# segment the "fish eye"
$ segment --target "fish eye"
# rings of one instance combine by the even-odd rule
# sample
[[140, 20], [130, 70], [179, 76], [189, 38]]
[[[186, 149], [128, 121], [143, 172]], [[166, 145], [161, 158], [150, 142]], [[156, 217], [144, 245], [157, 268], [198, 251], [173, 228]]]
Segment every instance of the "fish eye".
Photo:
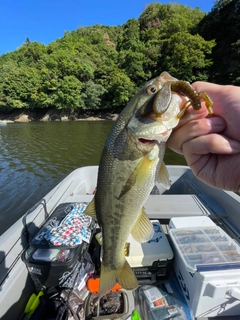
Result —
[[148, 94], [151, 95], [157, 92], [157, 90], [156, 86], [149, 86], [146, 91], [147, 91]]

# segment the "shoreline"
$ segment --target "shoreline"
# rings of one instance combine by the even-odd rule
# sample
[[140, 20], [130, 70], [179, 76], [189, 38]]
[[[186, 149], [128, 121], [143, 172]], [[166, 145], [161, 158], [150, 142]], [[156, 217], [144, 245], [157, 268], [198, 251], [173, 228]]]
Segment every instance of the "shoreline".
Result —
[[110, 120], [114, 121], [118, 118], [118, 113], [112, 112], [107, 110], [103, 111], [88, 111], [84, 112], [81, 110], [74, 110], [42, 109], [37, 110], [37, 111], [25, 109], [12, 109], [14, 110], [0, 112], [0, 123], [4, 124], [13, 123], [25, 122], [38, 121], [42, 122], [61, 121], [97, 121]]

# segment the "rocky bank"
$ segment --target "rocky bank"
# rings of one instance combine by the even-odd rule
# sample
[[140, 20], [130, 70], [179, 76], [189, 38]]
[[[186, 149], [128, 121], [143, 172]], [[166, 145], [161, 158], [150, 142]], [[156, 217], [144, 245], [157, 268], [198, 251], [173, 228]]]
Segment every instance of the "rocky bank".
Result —
[[68, 110], [46, 109], [40, 109], [36, 111], [27, 109], [15, 109], [13, 110], [0, 112], [0, 121], [9, 123], [14, 122], [18, 122], [41, 121], [45, 122], [54, 121], [76, 121], [87, 120], [91, 121], [104, 120], [116, 120], [119, 114], [106, 111], [105, 112], [101, 111], [88, 111], [84, 112], [81, 110]]

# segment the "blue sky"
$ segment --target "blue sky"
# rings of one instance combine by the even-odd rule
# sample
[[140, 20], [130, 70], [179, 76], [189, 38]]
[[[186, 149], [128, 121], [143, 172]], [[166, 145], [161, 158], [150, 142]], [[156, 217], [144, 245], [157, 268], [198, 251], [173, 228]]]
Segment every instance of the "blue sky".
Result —
[[[47, 44], [63, 36], [64, 31], [71, 31], [83, 26], [89, 26], [97, 24], [112, 26], [121, 25], [131, 18], [138, 18], [143, 11], [146, 5], [153, 1], [143, 0], [79, 0], [0, 0], [0, 54], [13, 51], [23, 44], [27, 37], [32, 41], [37, 41], [41, 43]], [[160, 0], [160, 4], [165, 4], [171, 2], [177, 2], [190, 7], [195, 8], [197, 5], [201, 11], [210, 12], [215, 1], [209, 0], [191, 0], [169, 1]]]

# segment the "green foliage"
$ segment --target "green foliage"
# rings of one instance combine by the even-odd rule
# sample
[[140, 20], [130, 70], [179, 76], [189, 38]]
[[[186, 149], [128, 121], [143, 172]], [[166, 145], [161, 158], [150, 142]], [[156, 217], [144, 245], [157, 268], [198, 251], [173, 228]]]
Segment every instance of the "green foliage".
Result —
[[219, 0], [216, 1], [212, 10], [199, 24], [198, 29], [200, 34], [208, 41], [213, 39], [216, 41], [216, 45], [213, 49], [212, 54], [213, 65], [209, 71], [209, 80], [219, 83], [226, 84], [239, 84], [240, 72], [239, 66], [240, 64], [239, 41], [240, 37], [240, 0]]
[[94, 83], [91, 79], [83, 84], [83, 88], [81, 94], [81, 98], [83, 102], [83, 104], [82, 108], [86, 110], [88, 109], [92, 110], [96, 110], [101, 108], [101, 104], [103, 95], [106, 91], [105, 87], [104, 87], [100, 84]]
[[64, 109], [77, 108], [81, 106], [81, 96], [80, 98], [81, 83], [75, 76], [69, 75], [71, 76], [65, 76], [57, 83], [57, 87], [53, 94], [52, 95], [53, 98], [52, 105], [54, 105], [59, 109]]
[[28, 108], [34, 105], [34, 95], [36, 95], [41, 81], [40, 76], [36, 69], [29, 67], [23, 66], [19, 67], [13, 63], [7, 65], [3, 65], [0, 72], [1, 75], [0, 80], [0, 103], [1, 107], [8, 108]]
[[139, 18], [142, 29], [141, 34], [141, 38], [145, 45], [144, 53], [147, 59], [144, 64], [144, 69], [146, 74], [150, 69], [152, 77], [158, 75], [160, 71], [167, 70], [175, 76], [189, 81], [200, 80], [206, 80], [208, 77], [207, 73], [211, 62], [210, 56], [212, 47], [214, 46], [214, 41], [206, 41], [196, 33], [196, 26], [203, 18], [206, 15], [197, 8], [193, 10], [191, 8], [178, 4], [173, 4], [163, 5], [159, 3], [151, 3], [146, 9]]
[[189, 82], [193, 82], [197, 80], [207, 80], [207, 74], [203, 71], [211, 65], [211, 60], [206, 58], [211, 52], [212, 48], [216, 43], [213, 41], [205, 41], [202, 37], [197, 34], [196, 35], [192, 35], [186, 32], [177, 32], [172, 35], [169, 39], [165, 41], [164, 48], [165, 54], [162, 60], [162, 64], [166, 70], [173, 74], [178, 78], [188, 80]]
[[108, 109], [121, 110], [125, 106], [136, 90], [136, 86], [127, 75], [124, 71], [114, 66], [106, 66], [101, 69], [99, 69], [96, 75], [99, 78], [98, 82], [105, 89], [105, 93], [102, 97], [102, 102], [104, 106]]
[[29, 108], [33, 109], [44, 108], [95, 110], [111, 109], [120, 111], [144, 82], [166, 70], [175, 77], [192, 82], [196, 80], [214, 80], [220, 83], [240, 84], [240, 38], [239, 34], [240, 26], [240, 0], [218, 0], [209, 14], [175, 3], [165, 5], [158, 2], [153, 2], [147, 6], [138, 19], [130, 19], [124, 25], [115, 27], [96, 25], [89, 27], [81, 27], [71, 32], [65, 32], [64, 36], [46, 46], [37, 42], [31, 42], [28, 37], [23, 45], [13, 52], [0, 56], [0, 108]]

